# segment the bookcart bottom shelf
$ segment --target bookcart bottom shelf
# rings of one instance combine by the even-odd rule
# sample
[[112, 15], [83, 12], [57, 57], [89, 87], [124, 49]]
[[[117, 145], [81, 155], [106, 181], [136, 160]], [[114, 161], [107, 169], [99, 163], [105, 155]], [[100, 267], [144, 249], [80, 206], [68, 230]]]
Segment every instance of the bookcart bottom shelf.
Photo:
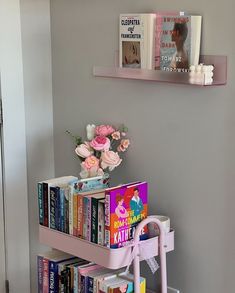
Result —
[[[43, 226], [39, 226], [39, 238], [40, 242], [54, 248], [82, 258], [110, 269], [118, 269], [130, 265], [133, 260], [134, 274], [134, 283], [135, 293], [140, 293], [139, 283], [140, 273], [140, 261], [146, 259], [146, 251], [147, 253], [147, 259], [159, 255], [161, 264], [160, 266], [161, 276], [161, 293], [167, 293], [167, 278], [166, 257], [166, 253], [174, 250], [174, 231], [172, 230], [168, 233], [166, 233], [162, 224], [155, 216], [150, 216], [139, 223], [136, 229], [133, 244], [123, 247], [115, 249], [110, 249], [64, 233], [53, 230]], [[158, 226], [160, 234], [158, 236], [141, 241], [139, 239], [142, 228], [151, 222], [154, 222]], [[148, 293], [154, 293], [150, 290], [147, 290]]]

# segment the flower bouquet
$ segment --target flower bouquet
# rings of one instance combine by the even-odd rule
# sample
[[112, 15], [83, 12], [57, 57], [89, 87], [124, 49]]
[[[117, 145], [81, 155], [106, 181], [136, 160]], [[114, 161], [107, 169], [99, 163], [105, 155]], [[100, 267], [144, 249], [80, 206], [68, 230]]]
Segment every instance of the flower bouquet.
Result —
[[93, 124], [86, 125], [87, 139], [83, 141], [82, 136], [75, 136], [70, 133], [72, 132], [66, 131], [66, 132], [71, 135], [74, 140], [76, 145], [75, 152], [81, 160], [81, 168], [80, 177], [85, 178], [99, 176], [103, 176], [105, 170], [111, 171], [120, 165], [122, 161], [120, 154], [126, 151], [130, 144], [130, 140], [126, 136], [128, 131], [127, 127], [123, 126], [116, 128], [110, 125], [101, 125], [97, 126]]

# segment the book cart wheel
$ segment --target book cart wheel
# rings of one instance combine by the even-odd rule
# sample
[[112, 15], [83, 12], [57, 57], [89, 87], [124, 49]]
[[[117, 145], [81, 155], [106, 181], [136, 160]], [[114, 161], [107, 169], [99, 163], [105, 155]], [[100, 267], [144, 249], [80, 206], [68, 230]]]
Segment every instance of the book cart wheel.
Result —
[[159, 219], [158, 219], [154, 216], [150, 216], [145, 219], [139, 224], [138, 225], [135, 232], [134, 241], [135, 244], [133, 250], [135, 250], [134, 260], [133, 265], [134, 263], [134, 292], [136, 293], [140, 293], [140, 286], [139, 282], [140, 278], [140, 253], [139, 248], [141, 231], [143, 227], [152, 222], [157, 224], [160, 233], [159, 236], [159, 253], [160, 257], [161, 285], [161, 293], [167, 293], [167, 276], [166, 261], [166, 257], [165, 236], [165, 231], [163, 225]]

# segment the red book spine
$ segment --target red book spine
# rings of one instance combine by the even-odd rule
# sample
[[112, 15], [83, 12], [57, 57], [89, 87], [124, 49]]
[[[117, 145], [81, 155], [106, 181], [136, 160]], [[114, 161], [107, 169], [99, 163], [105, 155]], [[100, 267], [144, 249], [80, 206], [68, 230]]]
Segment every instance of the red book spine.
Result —
[[49, 260], [45, 258], [43, 260], [43, 293], [48, 293], [49, 291]]

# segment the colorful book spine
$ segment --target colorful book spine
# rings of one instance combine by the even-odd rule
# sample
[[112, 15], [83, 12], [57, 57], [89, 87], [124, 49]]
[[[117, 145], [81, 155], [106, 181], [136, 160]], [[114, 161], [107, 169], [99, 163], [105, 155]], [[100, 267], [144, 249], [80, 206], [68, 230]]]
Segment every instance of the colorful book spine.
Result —
[[39, 215], [39, 221], [40, 225], [43, 225], [44, 223], [44, 214], [43, 210], [44, 212], [43, 196], [43, 185], [40, 181], [37, 185], [38, 195], [38, 199]]
[[78, 195], [75, 193], [74, 192], [72, 196], [73, 200], [73, 234], [74, 236], [78, 236]]
[[64, 203], [64, 192], [63, 188], [60, 188], [60, 224], [61, 232], [65, 232], [65, 218]]
[[105, 211], [104, 204], [104, 200], [99, 200], [98, 205], [98, 228], [97, 226], [98, 233], [97, 242], [98, 244], [103, 246], [104, 245], [105, 231], [105, 214], [104, 216]]
[[64, 220], [65, 218], [64, 225], [64, 232], [67, 234], [69, 234], [69, 189], [70, 188], [66, 187], [64, 189]]
[[91, 199], [88, 195], [87, 200], [88, 198], [87, 209], [87, 217], [86, 221], [87, 227], [87, 232], [86, 239], [87, 241], [91, 241]]
[[91, 198], [89, 196], [85, 196], [83, 197], [84, 211], [84, 215], [83, 232], [83, 236], [85, 240], [90, 241], [91, 235], [91, 226], [90, 228], [91, 222]]
[[43, 258], [43, 291], [41, 292], [45, 293], [48, 293], [49, 291], [49, 260], [47, 258]]
[[70, 235], [74, 235], [73, 232], [73, 188], [71, 184], [69, 187], [69, 233]]
[[43, 182], [43, 208], [44, 212], [43, 223], [44, 226], [49, 227], [49, 223], [48, 202], [48, 184]]
[[77, 226], [78, 236], [81, 237], [83, 237], [83, 221], [84, 223], [83, 216], [83, 197], [80, 195], [78, 195], [77, 200], [77, 213], [78, 211]]
[[49, 293], [57, 293], [58, 291], [58, 267], [56, 263], [57, 262], [51, 261], [49, 259]]
[[55, 188], [51, 187], [50, 188], [50, 206], [49, 204], [50, 208], [50, 228], [52, 229], [56, 229], [56, 192]]
[[37, 260], [38, 274], [38, 293], [43, 293], [43, 256], [37, 256]]
[[91, 200], [91, 242], [96, 243], [98, 243], [98, 211], [99, 199], [95, 198], [92, 197]]

